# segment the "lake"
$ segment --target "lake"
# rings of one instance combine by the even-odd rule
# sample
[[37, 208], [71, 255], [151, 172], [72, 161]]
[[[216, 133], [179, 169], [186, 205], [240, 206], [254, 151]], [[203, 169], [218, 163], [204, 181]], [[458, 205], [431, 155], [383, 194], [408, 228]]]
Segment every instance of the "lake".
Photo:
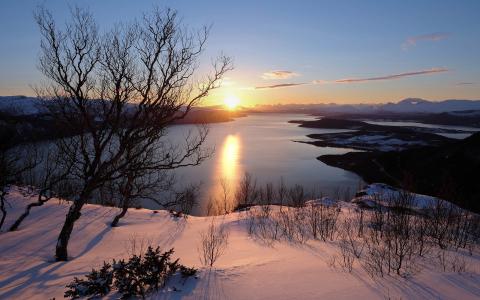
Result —
[[[257, 178], [259, 184], [270, 182], [277, 184], [282, 177], [287, 185], [302, 184], [307, 191], [315, 190], [326, 195], [332, 195], [348, 189], [353, 193], [362, 181], [360, 177], [352, 173], [341, 169], [328, 166], [316, 159], [319, 155], [330, 154], [341, 154], [356, 150], [351, 149], [324, 147], [318, 147], [308, 144], [296, 142], [308, 140], [307, 134], [316, 133], [327, 133], [343, 131], [332, 129], [313, 129], [298, 127], [298, 124], [287, 123], [291, 120], [305, 119], [314, 119], [314, 117], [301, 114], [273, 114], [261, 113], [239, 118], [231, 122], [210, 124], [206, 146], [215, 148], [214, 154], [199, 166], [182, 168], [175, 171], [178, 181], [182, 183], [201, 183], [201, 192], [199, 204], [192, 213], [200, 215], [205, 213], [209, 199], [219, 197], [222, 191], [220, 180], [225, 180], [229, 188], [230, 197], [233, 197], [237, 185], [246, 172]], [[178, 125], [170, 128], [168, 135], [174, 141], [181, 138], [190, 130], [195, 129], [195, 125]], [[149, 208], [157, 208], [153, 203], [144, 203], [143, 206]]]

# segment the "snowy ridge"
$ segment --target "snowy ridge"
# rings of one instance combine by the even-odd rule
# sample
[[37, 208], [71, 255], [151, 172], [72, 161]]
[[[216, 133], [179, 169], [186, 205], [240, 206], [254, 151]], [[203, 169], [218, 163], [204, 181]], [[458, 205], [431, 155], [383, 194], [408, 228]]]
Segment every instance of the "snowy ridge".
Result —
[[339, 145], [345, 145], [358, 144], [363, 146], [367, 149], [372, 149], [384, 152], [393, 151], [399, 151], [407, 149], [412, 146], [425, 146], [429, 144], [423, 141], [409, 141], [403, 140], [385, 135], [359, 135], [353, 137], [342, 140], [336, 140], [335, 143]]
[[[405, 279], [392, 277], [372, 279], [359, 267], [351, 275], [329, 266], [329, 258], [338, 251], [334, 242], [309, 241], [303, 245], [280, 242], [270, 245], [261, 244], [248, 235], [245, 211], [217, 217], [201, 217], [175, 218], [165, 211], [154, 212], [146, 209], [130, 210], [117, 228], [111, 228], [108, 224], [117, 212], [115, 208], [92, 205], [86, 205], [75, 227], [69, 248], [71, 259], [67, 262], [52, 263], [52, 256], [60, 226], [68, 209], [68, 203], [52, 200], [43, 206], [32, 210], [32, 215], [27, 218], [17, 232], [0, 232], [0, 299], [62, 299], [66, 284], [76, 276], [82, 276], [95, 267], [99, 267], [104, 260], [125, 257], [132, 239], [147, 241], [164, 249], [175, 248], [175, 255], [183, 264], [200, 268], [198, 279], [191, 278], [184, 284], [174, 281], [168, 283], [166, 288], [153, 295], [148, 299], [389, 299], [477, 299], [480, 295], [480, 256], [469, 257], [469, 273], [441, 272], [429, 265], [413, 278]], [[225, 253], [218, 261], [213, 269], [201, 268], [198, 257], [199, 233], [207, 228], [213, 219], [229, 230], [229, 244]], [[35, 199], [16, 188], [8, 197], [12, 206], [7, 219], [7, 228], [22, 211], [25, 205]], [[372, 192], [387, 188], [377, 184], [367, 187], [366, 192]], [[352, 204], [346, 203], [340, 207], [347, 215], [352, 208]], [[332, 199], [321, 198], [320, 203], [329, 203]], [[107, 299], [115, 299], [116, 295], [110, 295]]]
[[[352, 199], [352, 203], [360, 204], [372, 208], [378, 205], [386, 207], [390, 207], [395, 204], [392, 203], [393, 199], [397, 199], [404, 191], [382, 183], [374, 183], [368, 185], [363, 189], [359, 191], [354, 199]], [[435, 206], [440, 202], [446, 202], [445, 200], [435, 197], [421, 194], [411, 193], [413, 209], [420, 211], [424, 211]], [[461, 209], [459, 207], [448, 202], [449, 204], [457, 209]]]

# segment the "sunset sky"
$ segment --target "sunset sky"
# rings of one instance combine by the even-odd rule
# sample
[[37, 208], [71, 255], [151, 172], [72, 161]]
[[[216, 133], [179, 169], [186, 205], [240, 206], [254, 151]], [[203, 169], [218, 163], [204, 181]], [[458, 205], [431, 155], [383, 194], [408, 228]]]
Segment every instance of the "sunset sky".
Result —
[[69, 14], [69, 7], [77, 3], [89, 7], [96, 17], [101, 29], [108, 29], [117, 22], [136, 19], [155, 5], [172, 7], [178, 10], [185, 23], [194, 28], [207, 23], [213, 26], [204, 59], [204, 71], [213, 57], [223, 52], [234, 59], [235, 70], [229, 73], [221, 88], [211, 95], [205, 104], [221, 104], [226, 97], [234, 96], [240, 99], [240, 105], [288, 103], [370, 103], [396, 101], [408, 97], [417, 97], [435, 100], [454, 98], [460, 99], [480, 99], [480, 1], [417, 1], [181, 1], [82, 0], [76, 1], [1, 0], [0, 8], [0, 95], [34, 95], [31, 86], [41, 82], [42, 76], [36, 68], [39, 49], [39, 34], [32, 15], [36, 6], [43, 3], [62, 23]]

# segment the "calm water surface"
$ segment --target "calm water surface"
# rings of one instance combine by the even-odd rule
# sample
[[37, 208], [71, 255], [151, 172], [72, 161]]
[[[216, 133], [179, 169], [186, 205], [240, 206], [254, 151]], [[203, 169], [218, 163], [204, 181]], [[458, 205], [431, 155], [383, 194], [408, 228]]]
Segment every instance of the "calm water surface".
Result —
[[[308, 141], [306, 134], [317, 133], [337, 132], [342, 130], [300, 128], [297, 124], [289, 124], [288, 120], [301, 119], [313, 119], [313, 117], [299, 114], [253, 114], [243, 118], [239, 118], [234, 121], [225, 123], [211, 124], [206, 146], [215, 148], [214, 154], [199, 166], [179, 169], [175, 172], [179, 183], [201, 183], [201, 193], [200, 202], [193, 214], [204, 214], [208, 201], [212, 198], [219, 197], [222, 191], [220, 183], [222, 179], [227, 183], [232, 198], [235, 188], [246, 171], [258, 179], [258, 184], [269, 182], [278, 183], [282, 176], [287, 185], [301, 184], [308, 190], [320, 191], [330, 196], [340, 190], [350, 189], [353, 193], [361, 181], [358, 176], [350, 172], [328, 166], [316, 159], [319, 155], [328, 154], [341, 154], [356, 150], [325, 147], [319, 147], [294, 141]], [[169, 134], [174, 140], [180, 138], [196, 127], [191, 125], [182, 125], [171, 127]], [[155, 208], [151, 203], [144, 203], [144, 207]]]

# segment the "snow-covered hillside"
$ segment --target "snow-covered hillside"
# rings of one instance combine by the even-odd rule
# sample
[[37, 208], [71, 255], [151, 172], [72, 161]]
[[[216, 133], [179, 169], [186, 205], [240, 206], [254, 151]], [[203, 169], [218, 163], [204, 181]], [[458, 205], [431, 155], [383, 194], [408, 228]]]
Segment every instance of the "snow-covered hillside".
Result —
[[[99, 267], [103, 261], [126, 256], [133, 240], [146, 241], [154, 245], [160, 245], [162, 249], [175, 248], [175, 254], [183, 264], [200, 268], [198, 279], [191, 278], [183, 285], [168, 284], [166, 289], [150, 296], [153, 299], [479, 299], [480, 293], [480, 255], [468, 256], [468, 272], [458, 273], [449, 271], [443, 272], [434, 264], [425, 264], [423, 270], [413, 277], [388, 276], [374, 279], [370, 278], [362, 268], [355, 264], [352, 274], [331, 266], [331, 257], [338, 251], [334, 242], [310, 241], [304, 244], [281, 242], [266, 245], [247, 234], [246, 212], [232, 213], [222, 217], [216, 217], [215, 221], [223, 224], [230, 231], [229, 243], [225, 253], [211, 270], [201, 267], [197, 250], [200, 240], [199, 235], [212, 221], [212, 217], [201, 217], [175, 218], [165, 211], [156, 212], [144, 209], [130, 211], [119, 227], [111, 228], [108, 223], [116, 212], [115, 208], [87, 205], [75, 227], [69, 248], [71, 260], [67, 262], [53, 262], [52, 256], [57, 236], [68, 207], [65, 203], [53, 200], [41, 208], [33, 208], [33, 212], [17, 232], [0, 232], [0, 299], [62, 299], [66, 284], [75, 276], [82, 276], [95, 267]], [[8, 197], [12, 204], [7, 221], [7, 227], [29, 201], [34, 201], [15, 189]], [[347, 214], [353, 208], [353, 204], [343, 203], [341, 210]]]

